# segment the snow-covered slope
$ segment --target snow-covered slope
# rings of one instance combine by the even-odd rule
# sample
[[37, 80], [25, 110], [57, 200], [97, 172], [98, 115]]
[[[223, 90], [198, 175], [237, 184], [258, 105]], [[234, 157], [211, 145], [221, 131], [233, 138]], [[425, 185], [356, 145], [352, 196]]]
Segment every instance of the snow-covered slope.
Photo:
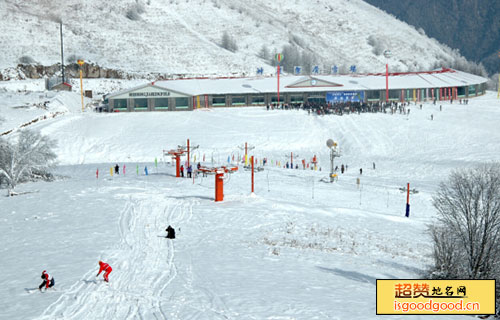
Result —
[[[21, 56], [27, 56], [44, 65], [49, 65], [60, 62], [59, 24], [54, 21], [54, 17], [62, 17], [64, 24], [65, 57], [73, 56], [97, 63], [103, 67], [142, 73], [187, 74], [254, 74], [257, 67], [264, 67], [267, 74], [274, 69], [258, 56], [261, 47], [266, 46], [270, 53], [279, 52], [284, 45], [291, 43], [300, 47], [304, 52], [313, 53], [317, 58], [314, 63], [324, 66], [328, 71], [331, 65], [337, 65], [347, 72], [350, 65], [356, 65], [359, 71], [383, 71], [386, 60], [380, 52], [388, 48], [395, 54], [389, 61], [392, 69], [401, 71], [431, 68], [439, 60], [453, 61], [451, 50], [440, 45], [406, 24], [360, 0], [316, 0], [275, 1], [263, 0], [250, 1], [236, 0], [128, 0], [124, 1], [96, 0], [81, 1], [71, 0], [29, 1], [15, 0], [0, 1], [0, 43], [3, 49], [0, 58], [0, 69], [16, 66]], [[222, 36], [225, 31], [234, 38], [239, 49], [234, 53], [220, 47]], [[126, 17], [128, 11], [137, 12], [137, 2], [144, 11], [138, 20], [131, 20]], [[380, 43], [378, 55], [374, 54], [373, 43]]]
[[[436, 105], [411, 106], [411, 114], [369, 114], [319, 117], [303, 111], [267, 111], [263, 108], [242, 108], [199, 110], [193, 112], [100, 114], [78, 112], [78, 95], [65, 94], [52, 97], [50, 106], [67, 112], [58, 117], [38, 122], [32, 126], [58, 141], [57, 153], [62, 166], [55, 172], [60, 175], [58, 181], [22, 184], [17, 188], [22, 194], [15, 197], [0, 197], [1, 280], [0, 303], [1, 317], [8, 319], [126, 319], [327, 319], [340, 320], [393, 318], [375, 315], [375, 279], [394, 278], [419, 278], [430, 262], [431, 244], [426, 228], [436, 217], [430, 198], [451, 170], [500, 160], [499, 100], [490, 92], [466, 105], [443, 103], [443, 111]], [[214, 176], [176, 180], [170, 159], [163, 159], [161, 151], [185, 143], [187, 138], [201, 147], [191, 154], [199, 161], [205, 156], [205, 165], [224, 164], [242, 154], [241, 147], [246, 141], [256, 148], [250, 152], [259, 159], [268, 157], [269, 165], [255, 175], [255, 195], [250, 195], [250, 173], [242, 168], [224, 181], [225, 201], [214, 203]], [[327, 137], [338, 141], [342, 154], [335, 164], [348, 164], [348, 169], [334, 184], [319, 182], [327, 176], [328, 160]], [[292, 151], [301, 160], [318, 155], [322, 171], [294, 170], [282, 168]], [[35, 288], [40, 282], [39, 274], [44, 268], [56, 278], [56, 289], [41, 293]], [[95, 278], [98, 260], [109, 262], [113, 268], [108, 285]], [[408, 182], [420, 192], [410, 196], [411, 218], [404, 218], [406, 195], [398, 190]], [[171, 241], [160, 237], [169, 223], [178, 230], [177, 239]], [[29, 108], [9, 110], [8, 124], [17, 112], [39, 112]], [[111, 176], [110, 169], [117, 162], [127, 172]], [[37, 104], [37, 96], [16, 97], [24, 103]], [[461, 316], [440, 316], [440, 319], [469, 319]], [[425, 319], [429, 316], [415, 316], [408, 319]]]

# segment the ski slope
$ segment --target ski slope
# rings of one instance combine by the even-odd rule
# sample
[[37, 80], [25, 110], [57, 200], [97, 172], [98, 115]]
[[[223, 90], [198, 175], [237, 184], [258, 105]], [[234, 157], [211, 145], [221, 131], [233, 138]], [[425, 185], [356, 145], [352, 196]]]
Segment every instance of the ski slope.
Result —
[[[452, 170], [500, 160], [500, 132], [497, 128], [500, 104], [492, 92], [483, 97], [470, 100], [469, 105], [442, 103], [443, 111], [436, 105], [411, 106], [411, 114], [369, 114], [319, 117], [302, 111], [267, 111], [262, 108], [226, 108], [189, 112], [98, 114], [78, 111], [79, 95], [58, 98], [66, 103], [67, 112], [60, 116], [38, 122], [32, 126], [58, 141], [57, 153], [60, 163], [57, 181], [22, 184], [17, 189], [22, 195], [14, 197], [0, 197], [2, 246], [0, 306], [4, 319], [365, 319], [394, 318], [375, 315], [375, 280], [386, 278], [419, 278], [432, 261], [427, 225], [436, 218], [431, 199], [439, 184]], [[185, 143], [187, 138], [200, 148], [193, 152], [197, 162], [205, 156], [205, 165], [226, 164], [244, 153], [240, 148], [247, 142], [256, 148], [250, 152], [259, 159], [266, 156], [271, 163], [255, 175], [255, 194], [250, 194], [250, 173], [241, 167], [224, 182], [225, 202], [214, 203], [214, 176], [177, 180], [171, 160], [162, 156], [162, 151]], [[336, 164], [348, 164], [348, 170], [333, 184], [320, 182], [327, 175], [329, 154], [325, 143], [329, 137], [338, 142], [342, 153]], [[293, 163], [318, 155], [322, 171], [283, 169], [291, 151], [299, 157]], [[41, 293], [24, 291], [38, 286], [42, 269], [54, 275], [57, 289]], [[408, 182], [420, 192], [410, 196], [411, 218], [404, 218], [406, 195], [398, 190]], [[99, 259], [108, 262], [113, 268], [108, 285], [96, 276]], [[176, 228], [178, 239], [170, 240], [161, 237], [169, 224]], [[117, 162], [127, 173], [110, 176], [110, 170]], [[20, 110], [8, 108], [7, 113], [12, 120]], [[441, 319], [468, 319], [460, 316], [440, 316]], [[0, 126], [3, 130], [16, 122], [10, 120]], [[428, 319], [424, 316], [409, 316], [409, 319]], [[61, 111], [59, 104], [49, 104]]]

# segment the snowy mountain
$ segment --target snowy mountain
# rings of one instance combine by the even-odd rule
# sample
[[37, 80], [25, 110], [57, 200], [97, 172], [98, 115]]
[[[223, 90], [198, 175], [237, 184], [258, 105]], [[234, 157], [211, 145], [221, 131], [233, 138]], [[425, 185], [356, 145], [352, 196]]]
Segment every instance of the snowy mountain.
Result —
[[[358, 71], [365, 72], [383, 71], [386, 60], [382, 54], [385, 49], [390, 49], [394, 56], [388, 60], [392, 70], [399, 71], [426, 69], [460, 59], [453, 51], [382, 11], [360, 0], [300, 0], [280, 2], [265, 0], [248, 1], [238, 0], [129, 0], [125, 1], [95, 0], [82, 1], [72, 0], [53, 0], [37, 1], [5, 0], [0, 3], [0, 44], [5, 49], [0, 56], [0, 70], [15, 67], [21, 60], [49, 66], [60, 62], [59, 24], [55, 21], [62, 18], [64, 25], [64, 43], [66, 60], [74, 63], [78, 57], [107, 68], [142, 73], [215, 75], [236, 74], [255, 74], [257, 67], [264, 67], [264, 73], [272, 73], [275, 69], [269, 64], [274, 52], [280, 52], [285, 45], [293, 46], [298, 52], [313, 57], [310, 62], [328, 71], [333, 64], [339, 66], [340, 71], [348, 72], [351, 65], [356, 65]], [[223, 34], [227, 33], [238, 49], [233, 52], [221, 47]]]

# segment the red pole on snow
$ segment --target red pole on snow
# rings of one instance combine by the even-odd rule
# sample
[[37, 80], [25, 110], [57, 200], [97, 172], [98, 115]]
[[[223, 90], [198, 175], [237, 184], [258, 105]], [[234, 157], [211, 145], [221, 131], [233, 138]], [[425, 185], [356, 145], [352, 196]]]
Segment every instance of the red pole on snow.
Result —
[[280, 103], [280, 86], [279, 82], [280, 82], [279, 78], [280, 74], [280, 66], [278, 63], [277, 70], [278, 74], [277, 75], [277, 95], [278, 100], [277, 102], [279, 106]]
[[215, 176], [215, 200], [216, 202], [221, 201], [223, 201], [223, 183], [224, 171], [216, 171]]
[[251, 192], [254, 193], [254, 156], [252, 156], [251, 159], [252, 164], [251, 167]]
[[389, 100], [389, 96], [388, 81], [388, 62], [386, 65], [386, 102], [390, 101]]
[[176, 154], [175, 156], [176, 160], [176, 177], [180, 177], [180, 154]]

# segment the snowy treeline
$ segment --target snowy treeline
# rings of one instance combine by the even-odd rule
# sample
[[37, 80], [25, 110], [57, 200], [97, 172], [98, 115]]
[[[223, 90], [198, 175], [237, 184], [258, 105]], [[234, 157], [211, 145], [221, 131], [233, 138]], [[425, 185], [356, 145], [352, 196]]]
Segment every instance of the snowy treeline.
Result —
[[[299, 45], [291, 44], [285, 46], [280, 50], [283, 55], [283, 60], [279, 63], [282, 65], [285, 72], [294, 73], [294, 66], [300, 66], [303, 68], [303, 72], [307, 73], [311, 72], [312, 66], [316, 63], [318, 63], [318, 59], [310, 51], [302, 49]], [[274, 54], [271, 63], [274, 66], [278, 65]], [[326, 65], [326, 63], [323, 64]]]
[[[60, 0], [28, 2], [19, 0], [10, 0], [0, 7], [2, 15], [0, 41], [12, 47], [0, 57], [0, 75], [5, 79], [24, 78], [22, 73], [11, 71], [18, 63], [50, 66], [60, 62], [58, 23], [63, 16], [63, 27], [65, 56], [74, 64], [76, 57], [82, 57], [86, 62], [108, 69], [119, 70], [131, 76], [147, 76], [153, 72], [169, 78], [176, 75], [195, 76], [252, 75], [262, 67], [265, 75], [274, 73], [272, 53], [283, 53], [285, 72], [290, 72], [290, 66], [303, 66], [303, 72], [309, 72], [309, 65], [319, 65], [326, 71], [336, 64], [342, 72], [349, 71], [350, 65], [355, 65], [358, 72], [383, 72], [386, 62], [393, 71], [411, 71], [428, 70], [434, 66], [456, 67], [463, 71], [477, 69], [479, 65], [465, 65], [466, 69], [460, 68], [466, 61], [459, 53], [433, 39], [429, 39], [422, 30], [418, 30], [361, 1], [326, 0], [310, 1], [301, 0], [279, 3], [266, 1], [240, 2], [221, 0], [160, 1], [156, 0], [116, 2], [109, 0], [91, 0], [83, 2], [74, 0]], [[388, 62], [382, 54], [387, 48], [394, 54]], [[103, 24], [102, 15], [110, 18]], [[154, 34], [154, 42], [146, 35]], [[18, 28], [19, 21], [23, 21], [23, 28]], [[50, 13], [43, 16], [40, 12]], [[106, 47], [103, 43], [113, 44]]]
[[[434, 243], [434, 257], [435, 265], [431, 273], [431, 277], [443, 279], [497, 279], [497, 290], [500, 289], [500, 163], [482, 166], [471, 170], [460, 170], [454, 171], [446, 183], [441, 183], [439, 191], [433, 199], [433, 205], [437, 209], [439, 224], [429, 227]], [[496, 303], [500, 303], [500, 297]]]
[[236, 52], [238, 49], [238, 47], [234, 38], [227, 33], [227, 31], [224, 31], [224, 32], [221, 39], [221, 47], [232, 52]]
[[13, 194], [12, 190], [21, 182], [36, 179], [49, 179], [51, 176], [48, 170], [54, 163], [56, 156], [53, 150], [55, 146], [55, 141], [47, 137], [43, 136], [38, 132], [29, 130], [22, 130], [15, 140], [10, 141], [4, 138], [0, 138], [0, 185], [4, 184], [7, 186], [9, 195]]

